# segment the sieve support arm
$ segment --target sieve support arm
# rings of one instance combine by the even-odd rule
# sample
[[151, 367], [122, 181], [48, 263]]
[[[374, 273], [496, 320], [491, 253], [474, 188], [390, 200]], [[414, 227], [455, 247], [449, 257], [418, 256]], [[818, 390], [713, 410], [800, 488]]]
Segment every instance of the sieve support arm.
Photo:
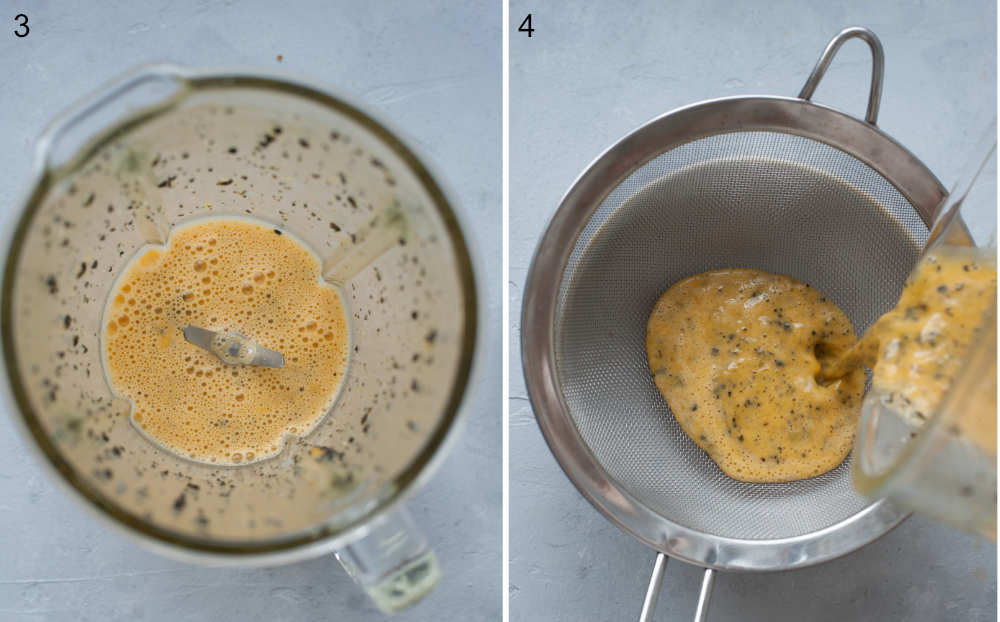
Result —
[[[658, 599], [668, 558], [664, 553], [660, 552], [656, 557], [649, 583], [647, 588], [639, 618], [639, 622], [652, 622], [654, 612]], [[704, 574], [694, 616], [694, 622], [707, 622], [708, 607], [714, 583], [715, 571], [710, 568], [706, 568]]]
[[707, 622], [707, 617], [709, 602], [714, 584], [715, 570], [708, 568], [704, 572], [701, 588], [695, 614], [694, 622]]
[[657, 603], [665, 569], [669, 558], [663, 553], [658, 553], [654, 563], [652, 574], [647, 589], [639, 618], [639, 622], [652, 622], [654, 610]]

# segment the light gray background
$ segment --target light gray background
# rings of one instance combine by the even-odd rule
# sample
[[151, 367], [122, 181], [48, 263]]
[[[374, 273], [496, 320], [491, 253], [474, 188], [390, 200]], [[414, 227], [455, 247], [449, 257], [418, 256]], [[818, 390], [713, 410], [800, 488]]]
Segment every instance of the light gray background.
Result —
[[[144, 62], [166, 60], [192, 65], [239, 64], [289, 70], [354, 94], [395, 123], [432, 160], [456, 194], [470, 228], [471, 244], [483, 260], [488, 320], [485, 363], [461, 436], [433, 481], [409, 504], [438, 552], [445, 575], [437, 590], [397, 620], [497, 620], [500, 616], [500, 282], [500, 206], [501, 8], [497, 1], [454, 2], [224, 2], [163, 0], [154, 2], [26, 2], [0, 10], [0, 138], [0, 167], [7, 181], [0, 192], [0, 219], [9, 227], [27, 183], [33, 142], [48, 121], [68, 104], [129, 67]], [[209, 569], [168, 561], [112, 533], [54, 486], [6, 415], [0, 420], [0, 620], [382, 620], [331, 556], [289, 566], [263, 570]], [[26, 39], [14, 38], [15, 14], [27, 12], [32, 30]]]
[[[583, 499], [559, 468], [543, 440], [526, 397], [520, 361], [518, 321], [524, 280], [536, 241], [565, 190], [592, 159], [621, 136], [651, 118], [676, 107], [711, 97], [757, 93], [795, 96], [828, 40], [845, 25], [872, 27], [885, 45], [886, 69], [880, 125], [924, 161], [946, 185], [951, 187], [968, 152], [996, 112], [996, 3], [992, 0], [969, 2], [808, 2], [781, 0], [768, 2], [639, 0], [614, 6], [595, 3], [510, 1], [510, 306], [511, 310], [510, 437], [510, 600], [512, 621], [632, 620], [637, 616], [655, 555], [612, 525]], [[710, 620], [854, 621], [983, 621], [996, 619], [996, 546], [914, 517], [883, 538], [853, 554], [819, 567], [786, 573], [717, 575]], [[815, 100], [863, 116], [872, 62], [866, 45], [854, 40], [843, 47], [815, 95]], [[668, 565], [656, 620], [691, 620], [702, 570], [674, 561]], [[995, 200], [986, 200], [970, 219], [978, 240], [986, 238], [995, 225]], [[516, 28], [530, 11], [535, 31], [530, 39]]]

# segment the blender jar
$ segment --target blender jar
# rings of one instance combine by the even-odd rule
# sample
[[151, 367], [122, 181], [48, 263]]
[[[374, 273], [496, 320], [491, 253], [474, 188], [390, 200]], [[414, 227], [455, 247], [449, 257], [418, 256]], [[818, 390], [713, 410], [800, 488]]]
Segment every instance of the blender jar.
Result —
[[[44, 458], [90, 507], [157, 548], [189, 558], [236, 563], [282, 563], [332, 550], [382, 610], [400, 609], [425, 595], [440, 575], [435, 557], [398, 502], [427, 476], [453, 432], [474, 359], [478, 310], [471, 255], [448, 196], [421, 160], [393, 132], [355, 104], [301, 81], [237, 72], [196, 72], [172, 66], [151, 66], [126, 75], [55, 122], [38, 142], [36, 180], [10, 241], [4, 277], [2, 316], [4, 359], [16, 411]], [[219, 466], [186, 460], [147, 440], [130, 420], [131, 402], [115, 395], [102, 366], [102, 312], [115, 279], [142, 246], [165, 243], [173, 226], [210, 216], [248, 217], [292, 233], [322, 259], [323, 279], [339, 288], [351, 329], [348, 367], [335, 405], [307, 437], [289, 439], [278, 457], [240, 466]]]
[[[995, 283], [983, 309], [972, 340], [963, 352], [957, 352], [961, 365], [938, 401], [924, 417], [914, 417], [890, 389], [880, 385], [877, 371], [863, 402], [856, 438], [852, 463], [852, 476], [855, 489], [872, 498], [886, 497], [907, 510], [919, 512], [963, 530], [996, 540], [997, 508], [997, 300]], [[964, 177], [945, 201], [925, 252], [960, 256], [996, 270], [995, 226], [995, 184], [981, 176], [988, 163], [995, 167], [996, 126], [994, 122], [974, 151], [981, 158], [969, 161]], [[959, 213], [974, 206], [983, 207], [994, 215], [993, 240], [983, 248], [975, 248]]]
[[874, 383], [865, 399], [857, 435], [852, 470], [854, 485], [861, 492], [872, 497], [887, 497], [900, 505], [969, 532], [996, 540], [997, 478], [997, 424], [996, 299], [994, 295], [993, 309], [983, 317], [980, 339], [969, 348], [961, 371], [929, 420], [918, 427], [914, 425], [913, 418], [902, 414], [892, 407], [892, 402]]

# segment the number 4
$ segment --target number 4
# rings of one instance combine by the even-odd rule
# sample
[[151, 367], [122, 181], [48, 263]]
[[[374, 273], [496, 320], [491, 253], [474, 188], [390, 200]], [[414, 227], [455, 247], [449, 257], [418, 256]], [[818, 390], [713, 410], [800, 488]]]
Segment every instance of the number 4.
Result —
[[525, 18], [520, 25], [518, 29], [519, 32], [527, 32], [530, 39], [534, 30], [532, 27], [532, 14], [529, 13]]

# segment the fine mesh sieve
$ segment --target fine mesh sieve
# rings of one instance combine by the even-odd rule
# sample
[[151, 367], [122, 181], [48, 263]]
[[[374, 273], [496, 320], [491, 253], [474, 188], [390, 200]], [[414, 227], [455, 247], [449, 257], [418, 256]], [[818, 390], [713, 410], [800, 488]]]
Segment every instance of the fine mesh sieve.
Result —
[[[522, 327], [522, 353], [528, 389], [539, 424], [558, 461], [583, 494], [614, 522], [656, 550], [712, 569], [771, 570], [805, 566], [847, 553], [885, 533], [904, 516], [885, 502], [871, 503], [851, 488], [849, 462], [820, 477], [782, 484], [749, 484], [728, 478], [681, 430], [652, 380], [645, 354], [645, 325], [656, 300], [674, 281], [711, 269], [744, 267], [791, 275], [823, 292], [848, 314], [858, 335], [893, 305], [919, 254], [944, 191], [930, 172], [907, 151], [875, 127], [881, 80], [881, 46], [872, 32], [855, 27], [841, 32], [829, 45], [799, 98], [737, 97], [696, 104], [657, 118], [618, 142], [594, 162], [568, 192], [540, 243], [527, 280]], [[853, 36], [866, 40], [874, 54], [873, 83], [867, 120], [862, 122], [808, 100], [840, 44]], [[650, 615], [664, 564], [658, 559], [643, 615]], [[708, 570], [698, 616], [705, 614], [712, 575]]]
[[797, 536], [830, 526], [862, 510], [870, 502], [852, 490], [847, 463], [820, 477], [782, 484], [750, 484], [730, 479], [680, 428], [654, 384], [645, 356], [645, 325], [657, 297], [673, 283], [689, 275], [720, 268], [746, 267], [794, 276], [828, 295], [849, 317], [859, 333], [892, 306], [928, 231], [914, 210], [890, 183], [857, 159], [813, 140], [771, 132], [744, 132], [704, 138], [672, 150], [633, 172], [605, 199], [576, 242], [559, 293], [555, 331], [557, 372], [570, 414], [583, 439], [611, 476], [655, 511], [693, 529], [732, 538], [769, 539]]

